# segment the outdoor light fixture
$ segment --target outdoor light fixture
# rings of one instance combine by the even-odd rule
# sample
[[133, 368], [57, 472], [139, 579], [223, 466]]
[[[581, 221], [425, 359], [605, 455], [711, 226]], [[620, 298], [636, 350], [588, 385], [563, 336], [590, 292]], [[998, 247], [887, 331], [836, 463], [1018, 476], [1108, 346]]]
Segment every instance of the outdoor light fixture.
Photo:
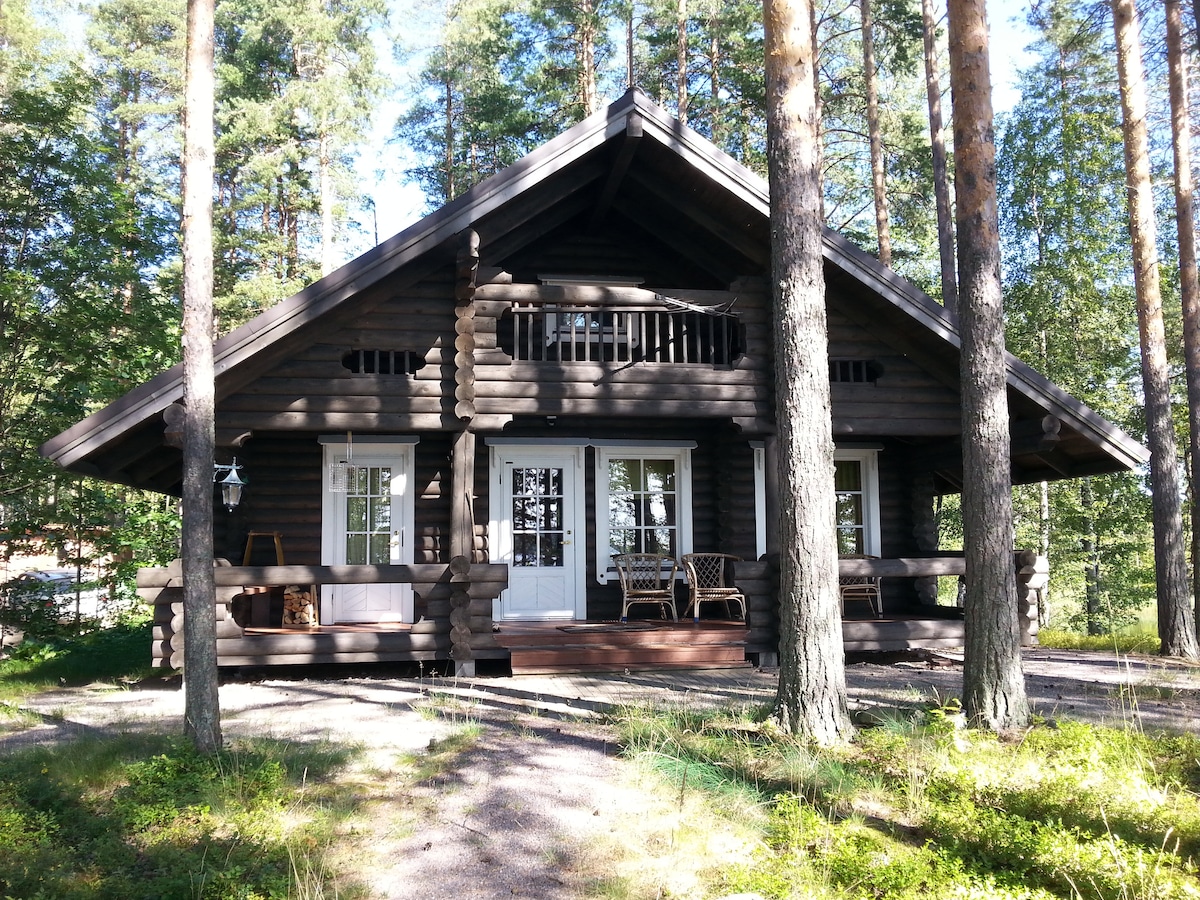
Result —
[[232, 511], [240, 502], [243, 488], [246, 483], [238, 474], [240, 467], [234, 457], [232, 464], [226, 465], [215, 463], [213, 481], [221, 485], [222, 501], [228, 511]]

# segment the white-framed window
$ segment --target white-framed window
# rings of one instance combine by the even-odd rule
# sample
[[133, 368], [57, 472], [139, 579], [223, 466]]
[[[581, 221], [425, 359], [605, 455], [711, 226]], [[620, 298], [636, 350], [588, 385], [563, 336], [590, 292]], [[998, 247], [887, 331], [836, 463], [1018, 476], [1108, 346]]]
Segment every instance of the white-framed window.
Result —
[[691, 443], [686, 446], [618, 445], [598, 445], [596, 449], [595, 504], [597, 524], [597, 580], [603, 584], [616, 578], [611, 556], [622, 553], [641, 552], [660, 553], [677, 559], [692, 551]]
[[[878, 470], [878, 447], [835, 448], [835, 480], [837, 537], [839, 554], [862, 554], [878, 556], [881, 552]], [[764, 446], [757, 442], [753, 442], [756, 527], [756, 543], [760, 556], [765, 553], [767, 528], [765, 471], [766, 457]]]
[[835, 480], [837, 543], [839, 555], [860, 554], [880, 556], [881, 540], [880, 536], [878, 474], [878, 451], [874, 449], [840, 449], [835, 449]]

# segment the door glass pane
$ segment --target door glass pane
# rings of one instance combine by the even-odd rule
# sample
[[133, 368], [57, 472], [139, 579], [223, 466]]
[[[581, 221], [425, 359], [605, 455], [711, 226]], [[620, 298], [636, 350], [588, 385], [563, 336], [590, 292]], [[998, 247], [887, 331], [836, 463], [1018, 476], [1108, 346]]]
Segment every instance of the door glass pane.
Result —
[[563, 495], [564, 473], [560, 467], [513, 468], [512, 489], [513, 565], [525, 567], [563, 567], [565, 528], [564, 522], [565, 502]]
[[346, 497], [346, 563], [352, 565], [385, 565], [391, 561], [393, 471], [391, 466], [365, 466], [357, 468]]
[[367, 564], [367, 538], [365, 534], [348, 534], [346, 541], [346, 564], [351, 565], [363, 565]]

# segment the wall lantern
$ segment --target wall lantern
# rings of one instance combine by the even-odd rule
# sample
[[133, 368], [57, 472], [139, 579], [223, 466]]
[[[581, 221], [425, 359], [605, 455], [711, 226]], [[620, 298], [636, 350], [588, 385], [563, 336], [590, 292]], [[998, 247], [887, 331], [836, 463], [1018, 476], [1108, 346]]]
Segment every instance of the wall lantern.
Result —
[[246, 483], [238, 474], [241, 468], [234, 457], [232, 464], [226, 465], [215, 463], [213, 482], [221, 484], [221, 491], [222, 501], [228, 511], [232, 511], [240, 502], [243, 490]]

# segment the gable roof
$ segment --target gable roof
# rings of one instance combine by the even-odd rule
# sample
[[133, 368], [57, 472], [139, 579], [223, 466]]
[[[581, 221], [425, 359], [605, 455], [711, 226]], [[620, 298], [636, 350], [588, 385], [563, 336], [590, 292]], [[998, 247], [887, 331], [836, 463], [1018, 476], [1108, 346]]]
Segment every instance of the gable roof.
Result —
[[[375, 289], [395, 291], [454, 257], [457, 235], [469, 228], [479, 232], [483, 263], [490, 264], [489, 253], [514, 258], [571, 216], [588, 215], [597, 223], [607, 214], [622, 215], [629, 185], [658, 205], [648, 222], [624, 212], [622, 227], [639, 227], [661, 244], [663, 259], [678, 258], [707, 271], [715, 286], [737, 275], [769, 269], [769, 199], [767, 183], [636, 91], [631, 92], [426, 217], [218, 340], [214, 349], [218, 397], [227, 396], [272, 362], [284, 357], [313, 323], [334, 321]], [[824, 230], [825, 276], [922, 334], [926, 343], [956, 360], [961, 345], [956, 319], [923, 292], [833, 231]], [[182, 365], [175, 366], [41, 445], [41, 454], [69, 469], [132, 484], [129, 473], [98, 467], [93, 460], [103, 449], [161, 420], [164, 409], [183, 399]], [[1007, 358], [1010, 396], [1057, 419], [1085, 442], [1092, 456], [1079, 471], [1112, 471], [1140, 466], [1149, 458], [1143, 446], [1011, 355]]]

